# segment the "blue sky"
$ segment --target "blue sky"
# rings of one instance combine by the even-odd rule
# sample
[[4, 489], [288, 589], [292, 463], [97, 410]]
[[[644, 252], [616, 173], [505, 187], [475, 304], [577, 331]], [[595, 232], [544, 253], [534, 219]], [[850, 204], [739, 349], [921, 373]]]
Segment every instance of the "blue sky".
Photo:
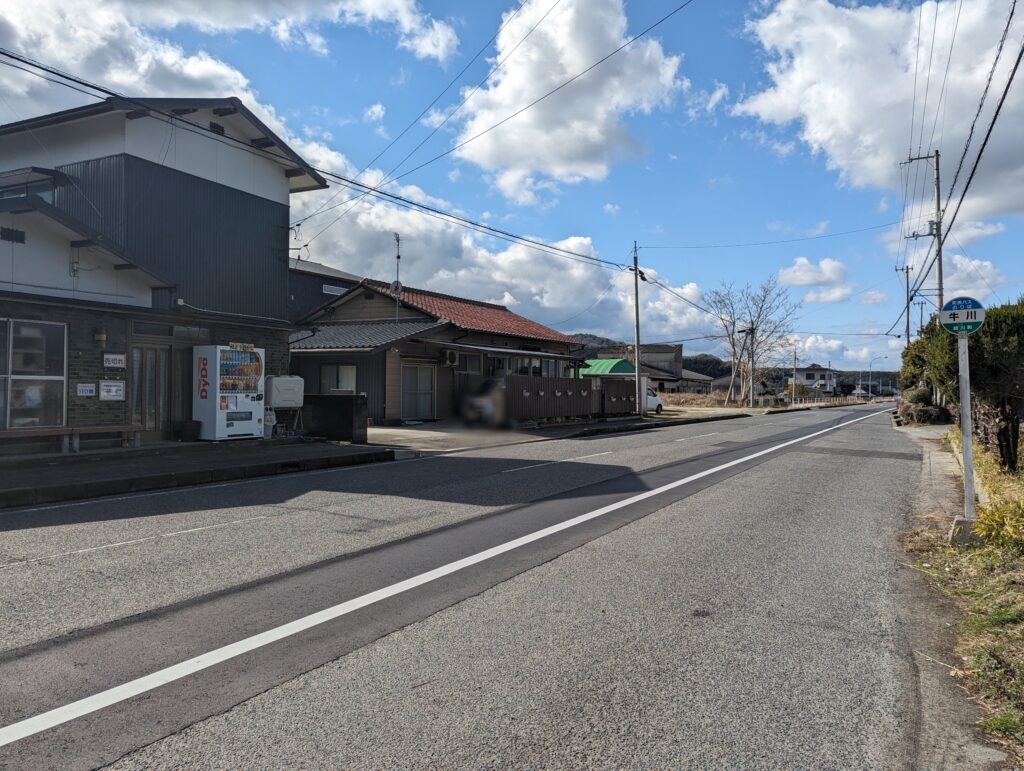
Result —
[[[895, 265], [924, 259], [925, 239], [904, 253], [896, 227], [877, 228], [901, 220], [906, 199], [899, 163], [918, 142], [909, 139], [911, 116], [943, 154], [944, 177], [951, 178], [1005, 18], [1004, 3], [986, 0], [843, 5], [819, 0], [744, 3], [696, 0], [650, 34], [556, 96], [454, 154], [402, 178], [394, 190], [493, 225], [620, 263], [637, 241], [643, 267], [694, 301], [722, 282], [757, 283], [776, 275], [803, 304], [798, 324], [800, 357], [854, 369], [878, 355], [897, 361], [901, 342], [839, 333], [886, 331], [901, 312], [903, 294]], [[362, 168], [413, 120], [495, 33], [518, 2], [274, 2], [171, 0], [157, 10], [127, 4], [48, 0], [16, 11], [0, 29], [0, 43], [124, 91], [140, 94], [238, 95], [259, 109], [312, 161], [351, 175]], [[626, 337], [630, 329], [630, 277], [531, 252], [383, 204], [366, 200], [309, 244], [308, 256], [363, 275], [392, 276], [393, 230], [403, 235], [403, 277], [416, 285], [510, 304], [515, 310], [561, 329]], [[531, 100], [671, 10], [678, 2], [530, 0], [436, 106], [445, 114], [507, 53], [508, 59], [464, 108], [401, 168], [417, 166]], [[968, 290], [987, 302], [1017, 298], [1022, 289], [1020, 213], [1024, 200], [1021, 142], [1010, 127], [1022, 117], [1024, 100], [1011, 95], [954, 233], [967, 251], [947, 241], [947, 291]], [[713, 330], [707, 319], [672, 296], [645, 285], [642, 307], [646, 340], [690, 338]], [[53, 85], [18, 80], [0, 86], [2, 122], [82, 101]], [[375, 183], [431, 130], [419, 122], [363, 178]], [[931, 193], [929, 168], [919, 163], [916, 200], [910, 200], [910, 214], [926, 221]], [[677, 250], [650, 247], [773, 241], [811, 237], [826, 238], [757, 247]], [[992, 89], [1001, 89], [1024, 26], [1013, 26]], [[339, 209], [305, 221], [294, 242], [300, 245], [334, 220]], [[324, 197], [295, 197], [295, 219], [315, 210]], [[686, 351], [719, 351], [716, 341], [693, 341]], [[75, 14], [76, 26], [61, 31], [60, 14]], [[995, 93], [981, 120], [987, 126]], [[950, 76], [942, 80], [950, 49]]]

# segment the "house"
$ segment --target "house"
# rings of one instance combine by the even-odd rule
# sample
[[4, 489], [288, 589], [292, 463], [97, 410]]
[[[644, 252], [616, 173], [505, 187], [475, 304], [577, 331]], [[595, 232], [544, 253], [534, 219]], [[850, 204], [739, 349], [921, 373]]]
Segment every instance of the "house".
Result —
[[146, 439], [172, 438], [192, 418], [193, 345], [235, 343], [238, 350], [264, 349], [260, 370], [267, 375], [288, 373], [289, 299], [288, 231], [291, 195], [327, 187], [325, 180], [237, 98], [208, 99], [111, 99], [0, 126], [0, 428], [4, 442], [74, 433], [110, 436], [124, 427], [140, 426]]
[[[570, 337], [521, 316], [500, 305], [405, 286], [397, 294], [384, 282], [364, 278], [355, 287], [332, 299], [304, 319], [306, 328], [292, 334], [292, 373], [303, 377], [308, 394], [366, 393], [369, 418], [376, 423], [444, 419], [457, 416], [464, 397], [479, 390], [487, 380], [504, 381], [513, 376], [547, 379], [573, 377], [579, 364], [572, 352], [578, 346]], [[535, 396], [544, 396], [542, 387]]]
[[355, 286], [362, 280], [359, 276], [319, 263], [304, 259], [290, 258], [289, 263], [289, 319], [295, 321], [302, 319], [334, 297], [339, 296]]
[[[646, 378], [651, 387], [661, 392], [669, 392], [710, 393], [711, 377], [679, 367], [672, 372], [646, 364], [646, 349], [642, 344], [641, 348], [644, 358], [641, 364], [641, 376]], [[635, 370], [633, 363], [627, 359], [602, 356], [598, 359], [586, 359], [586, 368], [581, 370], [581, 376], [597, 376], [634, 378]]]
[[[683, 348], [680, 344], [641, 344], [641, 374], [647, 377], [651, 386], [661, 392], [682, 392], [705, 393], [710, 392], [712, 378], [697, 372], [686, 370], [682, 367]], [[633, 345], [622, 344], [600, 348], [597, 352], [596, 359], [621, 359], [629, 361], [633, 360]]]
[[[796, 383], [809, 391], [813, 391], [824, 394], [833, 395], [838, 393], [837, 372], [829, 366], [825, 367], [813, 363], [807, 367], [795, 369]], [[792, 374], [787, 378], [786, 383], [792, 384], [793, 380]]]

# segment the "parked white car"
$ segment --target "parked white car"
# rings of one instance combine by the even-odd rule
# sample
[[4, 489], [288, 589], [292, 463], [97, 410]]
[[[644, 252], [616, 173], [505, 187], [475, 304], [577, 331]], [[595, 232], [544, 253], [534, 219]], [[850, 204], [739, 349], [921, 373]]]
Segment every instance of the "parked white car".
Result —
[[661, 414], [663, 410], [663, 404], [661, 398], [653, 388], [647, 387], [646, 410], [648, 412], [653, 412], [657, 414]]

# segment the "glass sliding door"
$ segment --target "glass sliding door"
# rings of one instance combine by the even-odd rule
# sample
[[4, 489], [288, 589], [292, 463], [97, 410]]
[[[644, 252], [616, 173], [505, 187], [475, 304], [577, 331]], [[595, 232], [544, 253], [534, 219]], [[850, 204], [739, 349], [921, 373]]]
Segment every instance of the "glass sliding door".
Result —
[[402, 392], [401, 415], [403, 420], [429, 420], [434, 418], [434, 367], [430, 365], [416, 365], [402, 364]]
[[143, 427], [145, 438], [156, 439], [169, 437], [170, 428], [170, 349], [165, 346], [132, 346], [131, 354], [132, 423]]

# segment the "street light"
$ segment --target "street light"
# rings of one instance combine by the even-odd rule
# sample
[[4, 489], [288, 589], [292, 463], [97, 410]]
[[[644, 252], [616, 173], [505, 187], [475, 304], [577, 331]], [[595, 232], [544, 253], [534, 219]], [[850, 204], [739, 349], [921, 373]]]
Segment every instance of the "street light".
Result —
[[873, 396], [871, 388], [872, 376], [872, 368], [874, 361], [885, 359], [889, 358], [887, 355], [883, 355], [873, 358], [869, 363], [869, 370], [868, 393], [869, 397]]

